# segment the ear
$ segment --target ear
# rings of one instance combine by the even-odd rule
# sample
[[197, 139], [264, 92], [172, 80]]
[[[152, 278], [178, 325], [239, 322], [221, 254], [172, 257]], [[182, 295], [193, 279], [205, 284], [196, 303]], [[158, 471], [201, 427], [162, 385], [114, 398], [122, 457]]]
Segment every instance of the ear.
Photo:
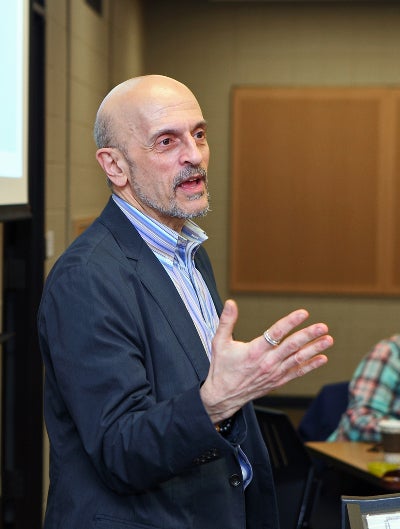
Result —
[[111, 182], [117, 187], [123, 187], [128, 183], [129, 171], [128, 163], [122, 153], [116, 148], [107, 147], [97, 150], [96, 155], [96, 159]]

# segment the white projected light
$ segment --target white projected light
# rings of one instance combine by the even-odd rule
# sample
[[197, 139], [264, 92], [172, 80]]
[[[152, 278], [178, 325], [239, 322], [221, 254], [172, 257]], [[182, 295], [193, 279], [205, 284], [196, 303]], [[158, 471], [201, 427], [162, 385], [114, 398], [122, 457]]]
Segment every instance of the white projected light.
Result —
[[28, 0], [0, 0], [1, 13], [0, 22], [0, 35], [1, 63], [3, 75], [3, 80], [0, 84], [0, 205], [26, 204], [28, 200], [27, 151], [28, 103], [28, 51], [29, 39]]

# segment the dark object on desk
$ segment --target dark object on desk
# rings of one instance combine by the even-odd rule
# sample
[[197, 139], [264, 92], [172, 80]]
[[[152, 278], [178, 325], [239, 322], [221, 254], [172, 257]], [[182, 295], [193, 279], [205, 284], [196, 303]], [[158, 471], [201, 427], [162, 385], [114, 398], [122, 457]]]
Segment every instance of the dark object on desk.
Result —
[[381, 442], [378, 442], [374, 444], [367, 450], [370, 452], [383, 452], [383, 446]]
[[396, 469], [394, 470], [390, 470], [385, 472], [383, 476], [383, 478], [392, 480], [393, 481], [400, 482], [400, 469]]
[[[364, 496], [342, 496], [341, 500], [342, 508], [342, 514], [341, 529], [362, 529], [365, 527], [363, 523], [363, 516], [370, 514], [384, 514], [393, 515], [397, 512], [400, 519], [400, 494], [388, 494], [386, 495]], [[386, 524], [381, 526], [386, 528]]]
[[342, 414], [346, 410], [348, 403], [348, 381], [324, 385], [314, 399], [305, 413], [298, 427], [298, 433], [303, 441], [325, 441], [336, 428], [338, 424]]
[[312, 491], [314, 468], [311, 458], [304, 446], [288, 416], [284, 412], [255, 405], [255, 410], [262, 434], [270, 455], [276, 489], [281, 529], [299, 529], [305, 526], [312, 504]]

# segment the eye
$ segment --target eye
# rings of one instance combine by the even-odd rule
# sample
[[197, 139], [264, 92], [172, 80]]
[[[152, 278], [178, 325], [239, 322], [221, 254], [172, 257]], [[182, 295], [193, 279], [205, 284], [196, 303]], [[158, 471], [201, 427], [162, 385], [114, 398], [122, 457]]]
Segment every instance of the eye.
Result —
[[163, 135], [158, 138], [155, 144], [155, 149], [158, 150], [162, 151], [168, 149], [170, 149], [174, 144], [174, 137], [170, 135]]
[[206, 131], [202, 129], [201, 129], [197, 131], [196, 131], [194, 135], [195, 139], [200, 140], [205, 140], [206, 138]]

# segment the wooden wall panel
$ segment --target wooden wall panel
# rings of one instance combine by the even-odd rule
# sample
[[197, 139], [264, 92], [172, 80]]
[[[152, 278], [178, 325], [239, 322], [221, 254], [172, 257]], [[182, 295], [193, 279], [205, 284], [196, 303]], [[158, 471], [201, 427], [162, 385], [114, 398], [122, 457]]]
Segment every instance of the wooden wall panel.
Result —
[[[267, 292], [370, 293], [394, 293], [388, 265], [393, 248], [393, 219], [391, 202], [393, 193], [394, 171], [399, 171], [400, 163], [398, 153], [395, 164], [393, 133], [400, 128], [399, 106], [393, 90], [366, 88], [321, 88], [275, 89], [259, 87], [240, 87], [233, 90], [232, 141], [232, 184], [230, 286], [233, 291]], [[400, 259], [398, 255], [397, 270], [397, 291], [400, 292]], [[397, 102], [397, 130], [393, 118], [393, 100]], [[400, 232], [398, 228], [395, 232], [399, 248]], [[395, 222], [400, 226], [400, 213]]]
[[392, 186], [393, 192], [391, 196], [391, 206], [390, 211], [393, 212], [392, 216], [393, 220], [391, 224], [393, 227], [393, 239], [394, 243], [392, 248], [393, 252], [393, 259], [390, 261], [393, 262], [393, 267], [391, 273], [396, 290], [400, 292], [400, 91], [396, 91], [394, 95], [394, 129], [393, 138], [394, 166], [392, 174], [393, 178]]

